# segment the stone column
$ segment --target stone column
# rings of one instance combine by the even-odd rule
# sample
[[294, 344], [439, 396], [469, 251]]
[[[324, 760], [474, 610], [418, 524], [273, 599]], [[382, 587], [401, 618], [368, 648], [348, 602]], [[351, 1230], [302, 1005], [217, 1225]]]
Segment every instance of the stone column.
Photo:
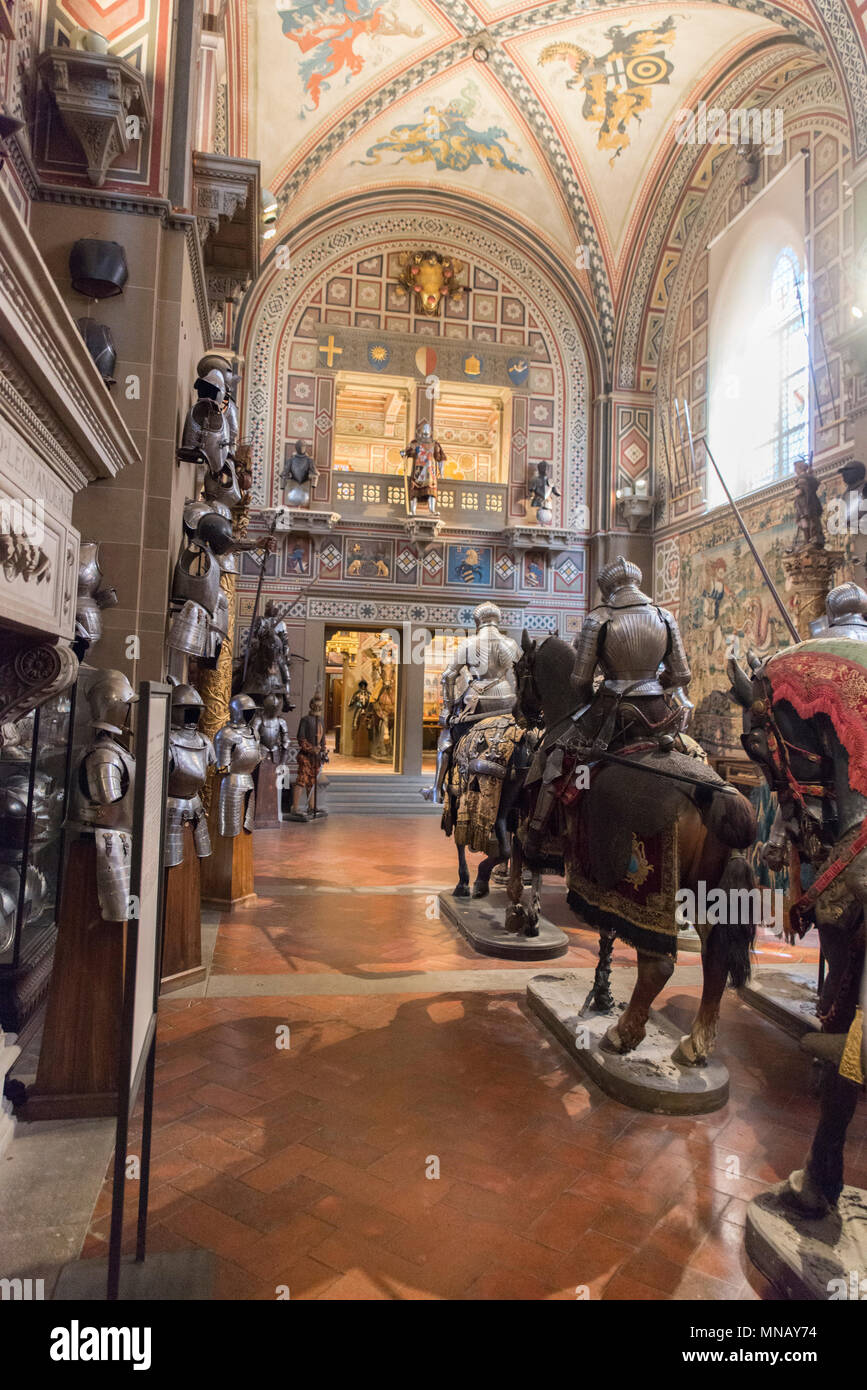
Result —
[[843, 563], [843, 550], [834, 550], [814, 545], [791, 548], [783, 557], [783, 567], [787, 577], [786, 588], [794, 594], [796, 610], [795, 622], [802, 639], [810, 638], [810, 622], [825, 615], [825, 599], [833, 584], [834, 571]]

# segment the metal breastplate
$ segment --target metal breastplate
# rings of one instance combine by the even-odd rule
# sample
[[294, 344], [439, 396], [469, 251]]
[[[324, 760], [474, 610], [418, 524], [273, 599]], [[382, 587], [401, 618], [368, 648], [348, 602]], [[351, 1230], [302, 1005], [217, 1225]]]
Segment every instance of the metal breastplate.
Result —
[[848, 621], [840, 620], [829, 627], [827, 635], [830, 639], [842, 639], [861, 641], [867, 641], [867, 622], [853, 614]]
[[620, 693], [631, 686], [630, 694], [636, 696], [662, 694], [662, 687], [656, 674], [666, 654], [669, 642], [669, 629], [655, 608], [648, 603], [633, 607], [610, 610], [599, 663], [604, 674], [604, 685], [606, 689]]
[[280, 747], [283, 741], [282, 724], [285, 728], [285, 722], [278, 717], [261, 720], [257, 727], [259, 739], [262, 746], [270, 751]]
[[[135, 761], [131, 754], [113, 739], [101, 739], [84, 752], [73, 781], [69, 822], [83, 827], [113, 829], [131, 832], [133, 827]], [[98, 769], [110, 762], [121, 771], [123, 793], [117, 801], [102, 802], [91, 789], [98, 784]]]
[[[221, 570], [215, 559], [205, 550], [192, 547], [185, 550], [177, 562], [175, 567], [172, 591], [172, 601], [179, 603], [190, 601], [202, 607], [213, 618], [215, 613], [220, 587]], [[207, 568], [200, 574], [191, 573], [188, 566], [197, 561], [202, 556], [207, 563]]]
[[206, 499], [222, 503], [230, 508], [241, 503], [242, 497], [234, 465], [227, 458], [220, 473], [206, 473], [203, 486]]
[[80, 548], [80, 561], [78, 574], [77, 589], [79, 600], [83, 597], [92, 597], [100, 585], [102, 575], [98, 560], [98, 544], [83, 542]]
[[511, 706], [516, 690], [514, 662], [520, 654], [517, 644], [497, 631], [487, 636], [487, 629], [482, 629], [475, 639], [471, 639], [470, 651], [484, 663], [484, 669], [479, 669], [471, 681], [468, 690], [468, 698], [475, 691], [477, 707], [493, 710]]
[[168, 779], [167, 790], [169, 796], [177, 798], [188, 799], [197, 795], [205, 782], [209, 760], [209, 743], [201, 734], [194, 734], [195, 744], [184, 741], [190, 737], [179, 731], [172, 731], [169, 741], [170, 745], [171, 768]]
[[261, 760], [261, 755], [257, 739], [249, 729], [230, 726], [233, 737], [228, 764], [229, 773], [233, 776], [250, 776]]

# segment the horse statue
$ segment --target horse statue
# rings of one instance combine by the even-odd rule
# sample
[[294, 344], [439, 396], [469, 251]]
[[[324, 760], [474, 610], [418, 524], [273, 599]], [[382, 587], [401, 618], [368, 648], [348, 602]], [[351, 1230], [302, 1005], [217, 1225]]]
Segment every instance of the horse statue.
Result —
[[[740, 853], [755, 839], [755, 816], [749, 801], [689, 749], [677, 727], [678, 709], [651, 695], [651, 715], [666, 711], [659, 719], [642, 714], [639, 702], [627, 707], [623, 691], [617, 699], [621, 723], [610, 726], [611, 737], [599, 740], [600, 719], [607, 728], [604, 689], [587, 701], [587, 688], [577, 673], [581, 652], [552, 635], [537, 643], [523, 634], [523, 653], [516, 667], [518, 717], [531, 727], [544, 724], [545, 732], [527, 778], [508, 893], [515, 910], [531, 919], [537, 904], [522, 904], [521, 858], [537, 870], [562, 857], [571, 908], [600, 932], [600, 956], [586, 1007], [608, 1013], [615, 1007], [609, 986], [612, 945], [617, 936], [637, 949], [638, 978], [626, 1009], [607, 1032], [605, 1045], [618, 1052], [634, 1051], [644, 1038], [651, 1006], [673, 972], [681, 913], [685, 889], [700, 901], [715, 889], [749, 903], [745, 912], [724, 914], [726, 921], [695, 924], [701, 939], [703, 990], [694, 1025], [675, 1050], [672, 1059], [686, 1065], [704, 1065], [714, 1046], [722, 994], [728, 982], [737, 988], [749, 979], [751, 950], [755, 935], [754, 876]], [[546, 804], [547, 814], [541, 831], [534, 822], [539, 804]]]
[[[833, 588], [826, 601], [829, 628], [819, 636], [784, 649], [762, 662], [751, 656], [749, 676], [732, 657], [727, 665], [733, 696], [744, 709], [742, 744], [777, 797], [779, 811], [762, 856], [770, 869], [783, 868], [792, 848], [792, 891], [788, 935], [797, 939], [815, 922], [828, 968], [817, 1009], [823, 1031], [802, 1041], [805, 1049], [828, 1064], [824, 1069], [819, 1123], [805, 1165], [774, 1190], [801, 1214], [820, 1218], [836, 1206], [843, 1186], [843, 1147], [864, 1075], [862, 1047], [863, 1015], [859, 1006], [865, 955], [864, 911], [867, 893], [867, 593], [852, 582]], [[812, 883], [802, 892], [800, 869], [805, 863], [813, 873]]]

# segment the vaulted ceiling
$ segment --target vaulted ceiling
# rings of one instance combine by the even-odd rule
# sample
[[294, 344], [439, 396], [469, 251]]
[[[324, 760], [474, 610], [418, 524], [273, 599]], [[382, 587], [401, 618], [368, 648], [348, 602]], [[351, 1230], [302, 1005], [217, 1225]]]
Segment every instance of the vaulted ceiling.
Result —
[[246, 0], [248, 153], [262, 162], [262, 183], [276, 194], [281, 207], [280, 236], [326, 206], [373, 188], [442, 188], [501, 210], [519, 221], [583, 278], [597, 304], [615, 302], [637, 251], [652, 202], [676, 149], [677, 113], [721, 92], [735, 73], [752, 63], [766, 82], [775, 65], [788, 81], [809, 69], [831, 71], [849, 107], [856, 152], [862, 137], [867, 148], [867, 71], [858, 9], [843, 0], [689, 0], [685, 3], [517, 3], [507, 0]]

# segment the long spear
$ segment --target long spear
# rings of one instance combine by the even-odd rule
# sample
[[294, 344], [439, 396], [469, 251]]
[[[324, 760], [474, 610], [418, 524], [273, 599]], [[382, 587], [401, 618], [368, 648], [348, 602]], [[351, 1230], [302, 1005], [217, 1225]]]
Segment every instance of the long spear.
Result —
[[810, 340], [805, 311], [801, 294], [800, 283], [796, 277], [794, 282], [805, 340], [808, 359], [809, 372], [813, 388], [820, 427], [823, 426], [823, 418]]
[[[714, 469], [746, 541], [794, 642], [798, 645], [802, 640], [778, 590], [759, 554], [744, 520], [735, 502], [707, 441], [704, 435], [704, 446], [706, 454]], [[684, 402], [687, 425], [689, 429], [690, 442], [692, 446], [692, 435], [688, 404]]]
[[662, 441], [669, 486], [669, 493], [671, 497], [674, 497], [675, 492], [672, 479], [672, 474], [664, 425], [664, 413], [660, 410], [660, 432]]

